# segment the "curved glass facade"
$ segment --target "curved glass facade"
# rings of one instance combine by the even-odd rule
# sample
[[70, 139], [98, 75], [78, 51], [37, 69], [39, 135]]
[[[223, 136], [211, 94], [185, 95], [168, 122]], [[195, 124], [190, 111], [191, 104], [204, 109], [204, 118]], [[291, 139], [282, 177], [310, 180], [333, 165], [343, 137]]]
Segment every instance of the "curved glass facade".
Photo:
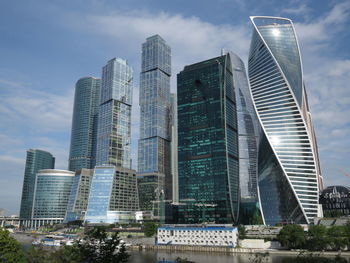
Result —
[[48, 170], [40, 170], [37, 174], [35, 186], [34, 199], [32, 214], [32, 219], [35, 220], [41, 219], [52, 220], [63, 220], [65, 216], [70, 193], [71, 189], [74, 179], [74, 172], [62, 170], [57, 170], [52, 169]]
[[259, 161], [258, 165], [259, 189], [262, 212], [266, 223], [271, 225], [282, 222], [297, 223], [307, 223], [318, 215], [318, 188], [315, 155], [308, 128], [301, 109], [303, 102], [306, 98], [303, 94], [304, 89], [300, 55], [293, 25], [289, 19], [269, 17], [251, 17], [254, 28], [250, 49], [248, 69], [251, 92], [258, 117], [263, 130], [259, 148]]
[[258, 121], [250, 93], [248, 81], [243, 61], [234, 53], [230, 51], [230, 55], [232, 64], [232, 70], [237, 106], [238, 131], [239, 143], [239, 163], [240, 185], [240, 217], [239, 222], [242, 224], [254, 224], [256, 218], [260, 218], [258, 192], [257, 175], [258, 149], [258, 142], [259, 130]]
[[99, 99], [101, 80], [93, 77], [85, 77], [78, 80], [75, 87], [74, 106], [72, 124], [71, 139], [69, 161], [69, 170], [74, 172], [83, 168], [91, 169], [95, 166], [97, 131], [97, 123]]

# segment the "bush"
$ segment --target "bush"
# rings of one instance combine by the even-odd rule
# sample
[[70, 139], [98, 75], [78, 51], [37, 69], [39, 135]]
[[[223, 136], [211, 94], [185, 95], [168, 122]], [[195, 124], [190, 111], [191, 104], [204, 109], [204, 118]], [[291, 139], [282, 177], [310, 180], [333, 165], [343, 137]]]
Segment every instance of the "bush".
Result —
[[304, 229], [299, 225], [289, 224], [291, 225], [285, 225], [277, 236], [277, 240], [284, 246], [285, 246], [291, 249], [295, 249], [304, 248], [306, 240], [305, 237]]

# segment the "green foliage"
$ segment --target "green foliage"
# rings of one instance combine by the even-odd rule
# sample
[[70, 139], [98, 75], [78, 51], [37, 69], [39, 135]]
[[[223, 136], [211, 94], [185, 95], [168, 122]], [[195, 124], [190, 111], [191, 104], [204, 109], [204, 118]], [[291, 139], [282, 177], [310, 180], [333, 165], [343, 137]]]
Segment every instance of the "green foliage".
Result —
[[345, 248], [348, 243], [348, 238], [346, 235], [345, 227], [343, 226], [331, 226], [331, 227], [327, 229], [328, 234], [329, 238], [329, 244], [332, 250], [340, 250], [344, 248]]
[[157, 232], [158, 225], [156, 223], [152, 222], [148, 222], [144, 223], [144, 233], [146, 237], [150, 237], [154, 236]]
[[260, 211], [257, 209], [254, 214], [252, 220], [252, 224], [255, 225], [262, 225], [264, 224], [263, 221]]
[[25, 262], [25, 257], [23, 251], [22, 251], [20, 243], [12, 237], [10, 235], [8, 231], [1, 228], [0, 229], [0, 262], [13, 263], [20, 263]]
[[282, 245], [287, 247], [291, 249], [303, 248], [306, 242], [305, 235], [303, 228], [299, 225], [289, 224], [291, 225], [285, 225], [277, 236], [277, 239]]
[[239, 225], [238, 228], [238, 239], [239, 239], [241, 240], [246, 238], [246, 230], [244, 225]]
[[27, 254], [27, 262], [30, 263], [77, 263], [81, 262], [79, 253], [75, 246], [67, 246], [61, 247], [57, 249], [45, 248], [46, 247], [39, 245], [41, 246], [31, 246], [28, 251]]
[[327, 249], [329, 243], [329, 239], [326, 226], [320, 225], [314, 225], [309, 227], [308, 233], [308, 237], [307, 248], [312, 251], [321, 251]]
[[124, 263], [128, 261], [129, 255], [126, 251], [125, 244], [122, 243], [119, 237], [117, 232], [114, 233], [109, 237], [105, 227], [95, 227], [87, 232], [83, 240], [80, 240], [73, 246], [72, 251], [76, 251], [79, 255], [82, 262], [91, 263]]

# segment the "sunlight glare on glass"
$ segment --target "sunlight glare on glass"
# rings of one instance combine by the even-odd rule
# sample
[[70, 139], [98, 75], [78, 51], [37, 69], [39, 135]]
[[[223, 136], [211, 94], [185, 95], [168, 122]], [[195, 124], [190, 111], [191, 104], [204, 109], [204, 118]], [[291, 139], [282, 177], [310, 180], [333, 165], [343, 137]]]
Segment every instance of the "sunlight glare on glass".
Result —
[[280, 33], [279, 29], [274, 28], [273, 30], [272, 28], [272, 35], [276, 37], [277, 37], [281, 34]]
[[279, 138], [280, 137], [274, 136], [272, 136], [271, 139], [270, 139], [273, 145], [277, 145], [281, 142]]

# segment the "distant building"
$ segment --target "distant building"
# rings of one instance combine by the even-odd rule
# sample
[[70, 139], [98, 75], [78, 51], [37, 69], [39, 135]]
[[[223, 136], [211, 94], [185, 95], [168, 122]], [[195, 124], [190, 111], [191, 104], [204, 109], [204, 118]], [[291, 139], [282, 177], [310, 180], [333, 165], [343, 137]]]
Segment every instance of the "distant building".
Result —
[[157, 236], [157, 241], [158, 245], [178, 245], [201, 246], [208, 246], [231, 247], [236, 247], [237, 243], [237, 239], [238, 231], [236, 227], [222, 225], [179, 225], [167, 226], [158, 227]]
[[318, 201], [319, 190], [322, 183], [315, 136], [308, 105], [308, 101], [303, 76], [301, 57], [295, 31], [292, 21], [286, 18], [253, 16], [251, 20], [254, 27], [250, 49], [248, 68], [248, 72], [252, 96], [256, 111], [262, 130], [260, 138], [258, 161], [259, 194], [264, 224], [273, 225], [280, 223], [288, 223], [309, 224], [316, 217], [321, 216], [321, 210]]
[[101, 79], [90, 77], [83, 77], [77, 81], [75, 88], [74, 105], [72, 121], [71, 140], [70, 144], [69, 165], [69, 170], [74, 172], [83, 168], [91, 169], [95, 167], [96, 157], [97, 131], [97, 122]]
[[239, 205], [239, 164], [237, 118], [235, 91], [234, 87], [230, 53], [208, 60], [187, 66], [177, 75], [178, 123], [178, 170], [179, 190], [178, 223], [192, 224], [206, 222], [213, 222], [217, 224], [231, 224], [237, 222]]
[[118, 166], [130, 169], [131, 165], [130, 146], [131, 148], [131, 119], [132, 97], [132, 90], [133, 72], [132, 68], [128, 66], [127, 61], [120, 58], [113, 58], [103, 67], [102, 74], [102, 79], [100, 97], [100, 103], [98, 111], [97, 151], [96, 154], [96, 166], [107, 165]]
[[93, 174], [94, 170], [92, 169], [86, 169], [82, 169], [77, 171], [76, 170], [73, 184], [71, 190], [65, 218], [66, 222], [78, 220], [84, 220], [87, 208], [90, 188]]
[[31, 219], [27, 221], [24, 221], [24, 226], [27, 227], [36, 228], [44, 225], [62, 223], [64, 219], [66, 212], [69, 197], [74, 178], [74, 172], [63, 170], [51, 169], [39, 170], [36, 175], [33, 206]]
[[349, 187], [341, 186], [330, 186], [326, 188], [321, 192], [319, 201], [322, 206], [324, 215], [324, 217], [332, 217], [349, 216], [350, 214], [350, 189]]
[[158, 34], [147, 38], [146, 42], [142, 44], [142, 65], [141, 65], [139, 102], [140, 106], [140, 137], [138, 145], [138, 164], [139, 190], [141, 199], [140, 208], [143, 212], [153, 208], [154, 218], [160, 220], [160, 211], [165, 204], [159, 199], [172, 201], [171, 151], [170, 146], [171, 142], [170, 119], [170, 87], [171, 65], [171, 50], [169, 46]]
[[97, 166], [94, 171], [89, 197], [87, 211], [85, 217], [85, 222], [90, 223], [100, 223], [104, 224], [121, 223], [126, 223], [135, 222], [135, 212], [139, 210], [139, 204], [137, 186], [136, 172], [130, 169], [112, 166]]
[[27, 152], [25, 168], [23, 185], [21, 202], [20, 213], [20, 219], [26, 220], [30, 220], [32, 215], [33, 201], [36, 177], [36, 173], [40, 170], [45, 169], [53, 169], [55, 164], [55, 159], [52, 154], [46, 151], [41, 150], [37, 149], [28, 149]]

